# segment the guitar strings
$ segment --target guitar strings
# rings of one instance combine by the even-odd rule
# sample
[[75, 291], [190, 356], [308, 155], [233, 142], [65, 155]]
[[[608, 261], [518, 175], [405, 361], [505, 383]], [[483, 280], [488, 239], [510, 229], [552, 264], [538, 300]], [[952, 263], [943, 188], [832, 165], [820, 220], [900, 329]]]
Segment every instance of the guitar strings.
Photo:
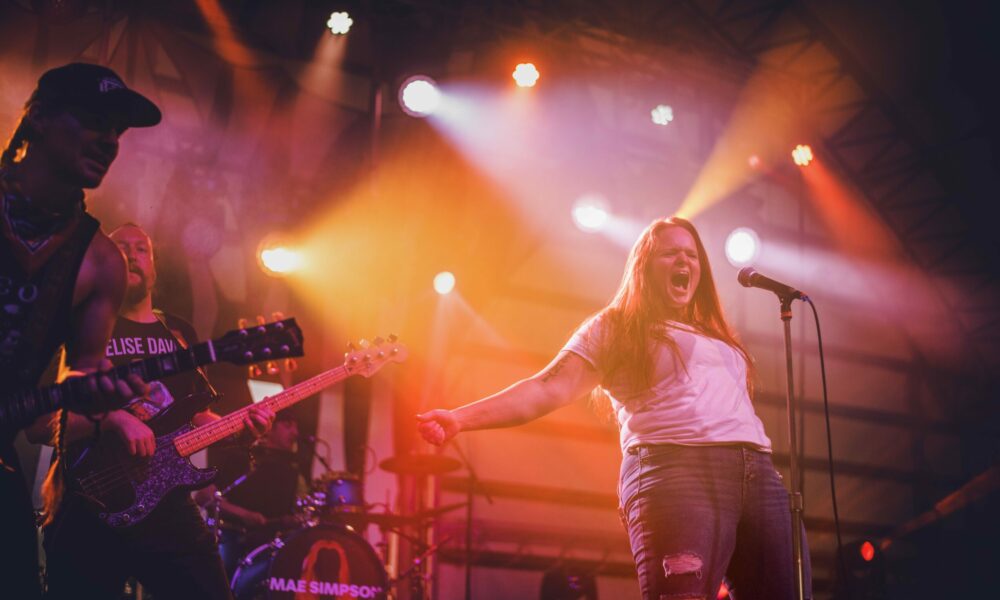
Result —
[[[141, 461], [128, 464], [115, 463], [78, 479], [80, 485], [89, 495], [101, 495], [127, 481], [132, 484], [135, 474], [153, 465], [148, 461]], [[345, 364], [298, 384], [261, 401], [273, 409], [280, 410], [287, 407], [282, 404], [290, 405], [306, 397], [351, 374]], [[249, 410], [249, 406], [230, 414], [214, 422], [182, 434], [173, 440], [178, 451], [183, 456], [187, 456], [178, 445], [186, 445], [184, 440], [203, 441], [205, 437], [212, 438], [221, 430], [227, 431], [218, 440], [244, 429], [243, 418]], [[334, 382], [326, 382], [331, 378]]]

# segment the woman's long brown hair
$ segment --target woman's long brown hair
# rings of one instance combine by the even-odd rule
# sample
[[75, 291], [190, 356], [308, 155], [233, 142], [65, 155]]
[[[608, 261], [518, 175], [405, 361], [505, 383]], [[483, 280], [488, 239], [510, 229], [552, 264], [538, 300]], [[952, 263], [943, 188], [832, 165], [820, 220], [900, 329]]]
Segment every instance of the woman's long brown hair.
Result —
[[[650, 265], [655, 254], [658, 233], [668, 227], [680, 227], [691, 234], [696, 244], [701, 276], [692, 301], [676, 319], [692, 327], [702, 334], [725, 342], [741, 354], [747, 363], [747, 389], [752, 398], [754, 370], [750, 356], [725, 319], [706, 252], [697, 230], [689, 221], [678, 217], [655, 220], [646, 228], [634, 245], [629, 255], [621, 283], [613, 300], [599, 314], [603, 321], [605, 333], [601, 349], [602, 381], [604, 385], [619, 381], [632, 382], [636, 393], [652, 387], [654, 363], [650, 350], [654, 342], [666, 344], [680, 361], [676, 342], [662, 324], [669, 311], [664, 302], [662, 289], [652, 280]], [[607, 394], [598, 394], [598, 404], [603, 404]]]

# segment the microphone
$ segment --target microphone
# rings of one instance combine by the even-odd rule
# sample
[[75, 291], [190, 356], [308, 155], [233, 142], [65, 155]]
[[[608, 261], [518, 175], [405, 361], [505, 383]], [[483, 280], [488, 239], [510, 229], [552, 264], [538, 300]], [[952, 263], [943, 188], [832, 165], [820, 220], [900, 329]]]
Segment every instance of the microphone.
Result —
[[788, 297], [792, 299], [804, 299], [806, 294], [787, 285], [762, 275], [751, 267], [745, 267], [738, 272], [738, 282], [745, 287], [754, 287], [771, 291], [782, 297]]

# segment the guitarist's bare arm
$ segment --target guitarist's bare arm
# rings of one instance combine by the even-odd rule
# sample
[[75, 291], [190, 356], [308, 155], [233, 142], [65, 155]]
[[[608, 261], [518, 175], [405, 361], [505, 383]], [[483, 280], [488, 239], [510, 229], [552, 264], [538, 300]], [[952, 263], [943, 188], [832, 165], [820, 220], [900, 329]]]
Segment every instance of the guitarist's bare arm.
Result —
[[[112, 365], [103, 356], [124, 296], [126, 281], [126, 264], [120, 250], [105, 234], [98, 232], [87, 249], [75, 285], [73, 299], [73, 330], [67, 345], [67, 366], [77, 374], [108, 370]], [[149, 389], [137, 375], [131, 375], [124, 381], [113, 382], [107, 377], [99, 377], [92, 390], [106, 396], [116, 396], [123, 400], [147, 394]], [[117, 429], [127, 426], [137, 447], [145, 446], [147, 441], [153, 443], [152, 432], [139, 421], [135, 420], [147, 431], [142, 431], [122, 415], [114, 415], [124, 411], [111, 411], [108, 424]], [[54, 437], [55, 425], [52, 415], [44, 415], [26, 430], [27, 439], [34, 443], [51, 444]], [[95, 432], [94, 424], [82, 416], [70, 412], [67, 420], [66, 441], [70, 442], [93, 436]]]
[[[107, 369], [110, 365], [104, 361], [104, 353], [125, 294], [127, 272], [125, 260], [119, 248], [104, 233], [98, 233], [92, 241], [86, 253], [74, 288], [73, 331], [67, 343], [67, 363], [70, 369], [86, 373]], [[107, 377], [98, 378], [97, 392], [109, 395], [118, 395], [122, 400], [147, 394], [148, 388], [137, 375], [131, 375], [124, 381], [113, 382]]]

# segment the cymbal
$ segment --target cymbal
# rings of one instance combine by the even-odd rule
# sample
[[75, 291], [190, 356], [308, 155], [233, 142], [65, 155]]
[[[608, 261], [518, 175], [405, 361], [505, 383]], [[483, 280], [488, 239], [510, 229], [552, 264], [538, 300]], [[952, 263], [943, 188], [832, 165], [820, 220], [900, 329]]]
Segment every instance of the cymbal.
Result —
[[369, 512], [344, 513], [337, 516], [348, 522], [352, 520], [366, 524], [371, 524], [381, 527], [404, 527], [410, 525], [416, 525], [426, 520], [435, 518], [453, 510], [466, 506], [468, 502], [460, 502], [426, 510], [413, 515], [403, 515], [386, 512], [381, 513]]
[[417, 523], [418, 519], [416, 517], [393, 514], [394, 513], [378, 513], [367, 512], [363, 513], [356, 513], [350, 516], [360, 522], [386, 528], [403, 527]]
[[438, 454], [408, 454], [390, 457], [380, 462], [380, 467], [384, 470], [398, 474], [423, 476], [432, 475], [438, 475], [459, 469], [461, 464], [458, 460]]

